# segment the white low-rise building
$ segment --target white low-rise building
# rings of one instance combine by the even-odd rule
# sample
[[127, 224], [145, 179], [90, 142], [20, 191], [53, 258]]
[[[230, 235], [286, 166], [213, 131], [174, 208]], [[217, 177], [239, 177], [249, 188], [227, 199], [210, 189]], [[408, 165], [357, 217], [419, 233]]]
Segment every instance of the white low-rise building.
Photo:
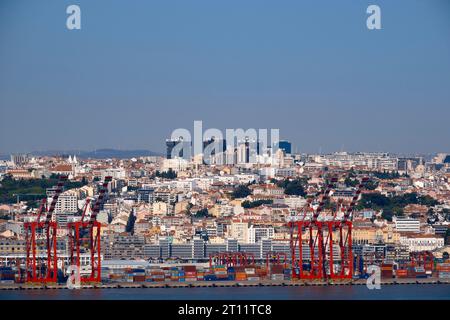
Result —
[[444, 247], [445, 243], [444, 238], [431, 235], [419, 235], [415, 234], [413, 235], [402, 235], [400, 238], [400, 244], [408, 247], [410, 252], [434, 251], [435, 250]]
[[258, 227], [251, 225], [248, 229], [248, 238], [247, 243], [252, 244], [258, 243], [262, 241], [264, 239], [273, 239], [274, 235], [274, 228], [272, 227]]
[[305, 198], [299, 197], [285, 197], [282, 202], [287, 205], [291, 208], [295, 209], [304, 207], [306, 205], [307, 201]]
[[163, 162], [162, 170], [165, 171], [169, 171], [170, 169], [176, 172], [182, 171], [186, 170], [189, 165], [189, 162], [186, 160], [182, 158], [176, 158], [172, 159], [165, 159]]
[[421, 223], [420, 225], [420, 220], [416, 219], [404, 218], [393, 217], [393, 221], [395, 224], [395, 228], [397, 232], [409, 232], [420, 233], [420, 229]]

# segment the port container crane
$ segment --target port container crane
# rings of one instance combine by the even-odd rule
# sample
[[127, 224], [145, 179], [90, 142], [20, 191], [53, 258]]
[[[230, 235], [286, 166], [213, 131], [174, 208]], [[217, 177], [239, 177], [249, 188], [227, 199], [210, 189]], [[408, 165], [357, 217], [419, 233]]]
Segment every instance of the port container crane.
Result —
[[[322, 224], [318, 222], [318, 219], [329, 200], [331, 192], [338, 180], [337, 176], [332, 176], [326, 187], [321, 195], [318, 207], [314, 210], [311, 206], [312, 200], [308, 201], [303, 214], [298, 220], [289, 222], [289, 226], [291, 230], [291, 257], [293, 271], [292, 273], [294, 278], [305, 279], [320, 279], [324, 278], [324, 256], [323, 235]], [[304, 249], [309, 249], [309, 260], [304, 258]], [[298, 260], [297, 257], [297, 250], [298, 252]], [[304, 233], [306, 237], [305, 240]]]
[[[36, 220], [32, 221], [28, 221], [24, 223], [26, 243], [26, 262], [27, 282], [36, 283], [48, 283], [57, 281], [57, 273], [58, 269], [57, 262], [57, 225], [56, 221], [52, 221], [53, 214], [55, 210], [59, 197], [63, 191], [65, 181], [67, 180], [67, 176], [60, 176], [56, 189], [49, 207], [48, 208], [46, 199], [42, 199]], [[41, 218], [45, 213], [45, 218], [43, 221]], [[42, 251], [46, 253], [45, 258], [42, 254]], [[44, 243], [41, 242], [42, 238], [44, 238]]]
[[91, 213], [89, 219], [86, 215], [87, 211], [91, 204], [90, 200], [87, 200], [83, 211], [82, 218], [78, 221], [71, 222], [68, 224], [69, 234], [69, 263], [78, 267], [80, 271], [81, 265], [81, 260], [82, 251], [89, 251], [90, 257], [89, 266], [90, 264], [90, 272], [89, 276], [82, 276], [80, 280], [83, 283], [90, 283], [101, 282], [101, 223], [97, 221], [97, 216], [105, 200], [107, 193], [109, 183], [112, 181], [112, 177], [106, 176], [100, 188], [98, 196], [91, 210]]
[[[323, 276], [333, 279], [351, 279], [353, 275], [354, 264], [352, 248], [352, 243], [353, 211], [359, 200], [363, 189], [367, 183], [368, 179], [364, 177], [358, 185], [355, 193], [349, 205], [345, 206], [341, 200], [338, 205], [338, 206], [344, 214], [341, 218], [334, 214], [331, 220], [321, 222], [317, 222], [321, 225], [321, 230], [325, 230], [327, 235], [323, 240], [324, 244], [324, 261], [328, 261], [328, 268]], [[335, 270], [335, 253], [334, 246], [335, 242], [332, 235], [337, 231], [339, 250], [338, 254], [340, 265], [340, 270]]]

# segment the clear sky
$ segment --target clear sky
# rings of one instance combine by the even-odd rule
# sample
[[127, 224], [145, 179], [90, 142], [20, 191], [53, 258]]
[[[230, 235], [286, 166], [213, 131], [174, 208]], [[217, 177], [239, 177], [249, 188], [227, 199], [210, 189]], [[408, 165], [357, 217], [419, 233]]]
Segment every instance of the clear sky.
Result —
[[[127, 149], [143, 148], [158, 151], [164, 151], [164, 141], [176, 127], [192, 129], [194, 120], [203, 120], [205, 128], [280, 128], [282, 138], [291, 140], [299, 152], [359, 151], [382, 151], [406, 153], [450, 152], [450, 0], [383, 1], [333, 0], [326, 1], [202, 0], [118, 1], [108, 0], [38, 1], [0, 0], [0, 154], [46, 150], [94, 149], [108, 147]], [[370, 3], [381, 6], [382, 30], [369, 31], [366, 26], [366, 9]], [[82, 30], [69, 31], [66, 27], [66, 7], [71, 4], [80, 4]]]

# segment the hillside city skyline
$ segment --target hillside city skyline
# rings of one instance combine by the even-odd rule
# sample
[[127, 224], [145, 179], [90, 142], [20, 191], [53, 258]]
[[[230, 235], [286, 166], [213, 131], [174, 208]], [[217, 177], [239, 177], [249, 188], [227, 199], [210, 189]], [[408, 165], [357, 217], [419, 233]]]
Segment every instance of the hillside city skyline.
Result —
[[[6, 152], [0, 153], [0, 158], [8, 159], [13, 155], [17, 155], [21, 154], [39, 157], [44, 156], [61, 156], [66, 157], [75, 155], [85, 159], [90, 158], [102, 159], [109, 158], [120, 158], [124, 159], [136, 157], [148, 156], [165, 157], [165, 150], [160, 150], [156, 151], [147, 149], [109, 148], [105, 147], [91, 150], [75, 149], [43, 150], [37, 150], [21, 152]], [[408, 157], [410, 156], [431, 157], [437, 154], [448, 153], [448, 152], [440, 150], [433, 152], [419, 152], [401, 153], [372, 150], [357, 150], [353, 151], [345, 150], [331, 150], [326, 152], [322, 151], [314, 152], [305, 152], [297, 148], [293, 145], [294, 154], [332, 154], [345, 153], [349, 154], [364, 153], [387, 153], [392, 155]], [[112, 156], [108, 156], [102, 157], [102, 153], [113, 154]]]

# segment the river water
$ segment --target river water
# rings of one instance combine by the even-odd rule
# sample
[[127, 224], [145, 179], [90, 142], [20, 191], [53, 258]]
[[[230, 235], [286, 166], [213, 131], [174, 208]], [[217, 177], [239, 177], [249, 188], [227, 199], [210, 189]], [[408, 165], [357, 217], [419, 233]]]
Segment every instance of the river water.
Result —
[[10, 291], [0, 290], [0, 300], [128, 300], [392, 300], [450, 300], [450, 285], [404, 285], [382, 286], [381, 290], [370, 290], [365, 286], [340, 286], [318, 287], [265, 287], [187, 288], [113, 289], [54, 290], [22, 290]]

